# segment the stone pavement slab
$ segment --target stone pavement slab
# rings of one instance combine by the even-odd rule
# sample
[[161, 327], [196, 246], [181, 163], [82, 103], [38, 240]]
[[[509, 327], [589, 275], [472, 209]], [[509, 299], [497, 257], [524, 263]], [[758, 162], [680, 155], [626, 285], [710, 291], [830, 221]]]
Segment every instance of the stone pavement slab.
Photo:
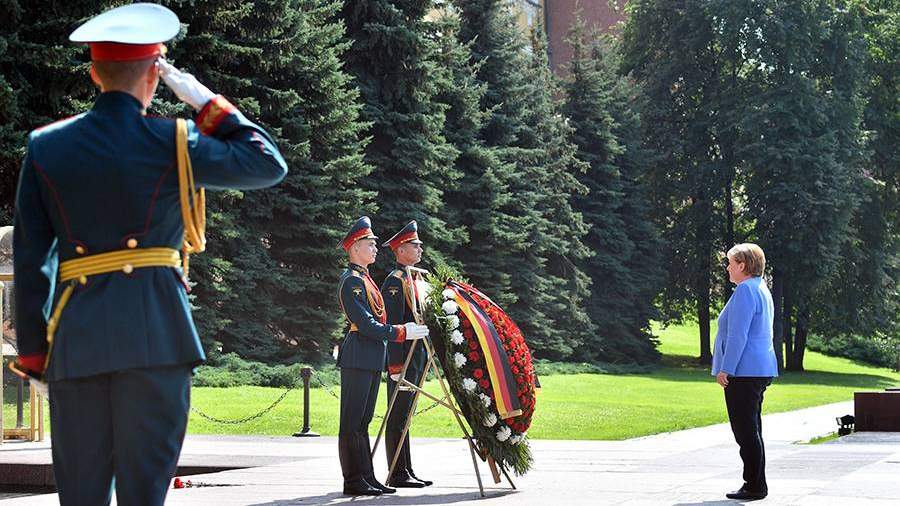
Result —
[[[166, 504], [214, 506], [340, 504], [404, 505], [457, 504], [566, 506], [585, 505], [664, 505], [697, 506], [741, 504], [724, 498], [724, 492], [739, 487], [741, 467], [736, 446], [727, 424], [718, 425], [624, 441], [531, 441], [536, 465], [525, 477], [513, 478], [517, 489], [511, 489], [507, 483], [492, 484], [486, 466], [480, 465], [487, 498], [479, 496], [469, 453], [462, 439], [413, 439], [413, 456], [417, 474], [437, 483], [425, 489], [401, 489], [398, 494], [369, 498], [351, 498], [340, 495], [341, 480], [335, 438], [245, 437], [191, 436], [186, 441], [182, 459], [239, 461], [243, 458], [260, 459], [263, 465], [189, 477], [195, 487], [170, 491]], [[900, 433], [857, 433], [826, 444], [813, 445], [795, 444], [834, 431], [835, 417], [852, 412], [852, 403], [841, 403], [763, 417], [767, 450], [770, 496], [758, 505], [900, 504]], [[2, 504], [39, 506], [58, 503], [55, 494], [10, 499]], [[382, 478], [387, 470], [382, 449], [375, 459], [376, 473]], [[5, 451], [0, 448], [0, 459], [6, 460]]]

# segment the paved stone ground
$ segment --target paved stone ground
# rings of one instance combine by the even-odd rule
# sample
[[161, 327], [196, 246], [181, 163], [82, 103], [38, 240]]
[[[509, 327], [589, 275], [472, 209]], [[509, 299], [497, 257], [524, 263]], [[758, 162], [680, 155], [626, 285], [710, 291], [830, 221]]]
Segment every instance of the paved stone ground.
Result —
[[[466, 444], [460, 440], [436, 439], [414, 439], [413, 455], [417, 473], [438, 483], [426, 489], [401, 490], [398, 494], [371, 498], [350, 498], [340, 495], [341, 479], [335, 438], [278, 438], [193, 436], [186, 440], [182, 462], [205, 463], [214, 462], [236, 466], [254, 463], [255, 467], [187, 477], [196, 487], [170, 491], [167, 505], [245, 505], [272, 506], [322, 504], [424, 505], [478, 503], [488, 505], [657, 505], [700, 506], [740, 504], [724, 499], [724, 492], [739, 487], [741, 464], [729, 428], [725, 424], [624, 441], [531, 441], [536, 465], [526, 477], [514, 478], [517, 490], [510, 489], [507, 483], [493, 484], [486, 466], [481, 466], [487, 497], [481, 500]], [[833, 442], [816, 445], [795, 444], [835, 430], [835, 417], [852, 412], [852, 403], [846, 402], [764, 417], [770, 497], [755, 504], [801, 505], [900, 504], [900, 433], [856, 433]], [[6, 499], [3, 504], [36, 506], [58, 503], [54, 494]], [[18, 447], [16, 459], [30, 452], [47, 452], [46, 445], [33, 445], [33, 449]], [[382, 450], [376, 458], [376, 470], [380, 477], [387, 473]], [[7, 462], [12, 458], [11, 444], [0, 447], [0, 461]]]

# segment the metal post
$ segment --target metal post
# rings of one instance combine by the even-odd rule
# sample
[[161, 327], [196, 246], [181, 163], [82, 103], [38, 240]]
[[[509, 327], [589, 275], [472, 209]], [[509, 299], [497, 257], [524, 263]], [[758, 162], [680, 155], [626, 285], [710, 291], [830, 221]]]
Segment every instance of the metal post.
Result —
[[303, 391], [303, 426], [301, 431], [293, 434], [294, 437], [318, 437], [319, 434], [312, 432], [310, 428], [309, 415], [309, 401], [310, 379], [313, 372], [312, 368], [301, 368], [301, 375], [304, 384]]
[[23, 417], [23, 408], [24, 386], [24, 381], [20, 376], [17, 380], [17, 397], [16, 420], [16, 428], [24, 428]]

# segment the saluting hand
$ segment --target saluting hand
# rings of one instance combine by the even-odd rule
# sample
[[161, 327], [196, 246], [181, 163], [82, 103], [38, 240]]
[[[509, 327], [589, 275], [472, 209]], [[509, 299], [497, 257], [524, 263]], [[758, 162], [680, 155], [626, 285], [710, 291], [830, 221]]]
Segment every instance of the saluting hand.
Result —
[[184, 72], [173, 66], [160, 57], [157, 61], [159, 66], [161, 78], [165, 83], [175, 94], [179, 99], [188, 104], [198, 111], [210, 100], [215, 97], [214, 93], [196, 79], [192, 74]]

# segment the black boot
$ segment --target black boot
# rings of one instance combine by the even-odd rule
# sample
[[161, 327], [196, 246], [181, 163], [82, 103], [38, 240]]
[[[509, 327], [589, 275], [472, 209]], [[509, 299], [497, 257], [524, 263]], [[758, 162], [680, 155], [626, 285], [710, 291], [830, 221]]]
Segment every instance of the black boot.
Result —
[[340, 434], [339, 437], [339, 458], [341, 465], [344, 479], [343, 492], [346, 495], [381, 495], [382, 492], [378, 489], [371, 486], [362, 476], [359, 464], [356, 439], [353, 435]]
[[[421, 482], [416, 480], [412, 480], [407, 471], [407, 448], [403, 447], [399, 456], [393, 472], [389, 477], [387, 481], [389, 486], [399, 488], [423, 488], [425, 485]], [[394, 432], [387, 432], [385, 436], [385, 446], [389, 470], [400, 439], [400, 433]]]
[[371, 447], [368, 433], [364, 433], [359, 439], [361, 455], [365, 457], [360, 460], [362, 467], [362, 473], [365, 480], [371, 486], [378, 490], [382, 493], [387, 494], [395, 493], [397, 489], [386, 486], [378, 481], [375, 476], [371, 458]]
[[423, 487], [432, 485], [434, 483], [429, 480], [424, 480], [416, 476], [412, 468], [411, 461], [411, 447], [408, 433], [407, 435], [401, 457], [405, 463], [405, 468], [412, 481], [421, 483]]

